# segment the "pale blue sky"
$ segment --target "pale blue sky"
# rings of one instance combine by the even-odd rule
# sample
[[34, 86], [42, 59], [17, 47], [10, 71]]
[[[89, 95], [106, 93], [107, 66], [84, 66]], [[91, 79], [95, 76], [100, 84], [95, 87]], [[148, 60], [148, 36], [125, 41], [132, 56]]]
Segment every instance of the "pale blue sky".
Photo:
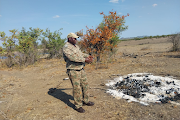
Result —
[[52, 32], [61, 28], [63, 28], [62, 33], [62, 38], [66, 38], [67, 34], [71, 32], [76, 32], [82, 29], [86, 30], [86, 25], [90, 28], [95, 27], [103, 20], [103, 16], [98, 13], [103, 12], [107, 15], [109, 11], [114, 10], [120, 15], [125, 15], [130, 14], [130, 16], [125, 18], [126, 22], [125, 24], [129, 26], [129, 29], [123, 32], [120, 37], [133, 37], [146, 35], [150, 36], [151, 35], [157, 35], [170, 34], [180, 32], [180, 0], [0, 0], [0, 31], [4, 31], [8, 35], [10, 35], [9, 30], [13, 29], [17, 29], [20, 31], [24, 26], [27, 31], [30, 27], [35, 28], [39, 28], [44, 29], [49, 28]]

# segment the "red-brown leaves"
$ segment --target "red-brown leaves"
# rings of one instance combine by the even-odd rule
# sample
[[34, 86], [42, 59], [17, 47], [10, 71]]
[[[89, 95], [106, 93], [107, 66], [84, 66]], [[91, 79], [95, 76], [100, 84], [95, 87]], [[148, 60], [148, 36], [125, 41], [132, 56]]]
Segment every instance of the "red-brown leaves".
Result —
[[112, 45], [107, 41], [116, 35], [117, 34], [116, 31], [118, 31], [117, 25], [118, 26], [122, 25], [122, 21], [123, 21], [125, 17], [129, 16], [129, 14], [126, 16], [119, 17], [116, 12], [117, 11], [113, 12], [110, 11], [108, 16], [101, 12], [100, 15], [103, 15], [104, 21], [104, 26], [102, 27], [98, 27], [95, 29], [89, 29], [86, 25], [87, 30], [85, 35], [83, 37], [81, 42], [80, 40], [80, 43], [81, 47], [85, 49], [86, 51], [90, 53], [94, 53], [95, 51], [96, 55], [98, 53], [103, 53], [103, 51], [108, 50], [110, 49], [108, 48], [116, 47]]

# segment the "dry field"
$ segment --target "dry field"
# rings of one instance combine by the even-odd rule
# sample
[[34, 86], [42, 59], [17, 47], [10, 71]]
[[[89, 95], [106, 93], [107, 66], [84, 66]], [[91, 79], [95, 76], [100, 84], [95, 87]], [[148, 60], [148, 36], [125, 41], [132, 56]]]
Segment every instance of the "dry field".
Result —
[[[158, 39], [153, 39], [125, 41], [119, 43], [116, 56], [112, 63], [108, 63], [108, 68], [95, 69], [95, 65], [88, 65], [85, 67], [90, 87], [90, 101], [95, 102], [95, 105], [91, 107], [87, 106], [82, 107], [87, 111], [84, 113], [79, 113], [74, 110], [72, 91], [72, 87], [69, 80], [64, 80], [62, 79], [67, 78], [64, 60], [45, 60], [23, 69], [10, 69], [0, 68], [0, 120], [172, 120], [180, 120], [180, 106], [169, 103], [165, 104], [151, 104], [148, 106], [144, 106], [138, 103], [133, 102], [129, 103], [125, 100], [122, 99], [118, 100], [104, 92], [107, 88], [104, 84], [113, 77], [112, 74], [119, 75], [117, 74], [123, 75], [140, 72], [147, 72], [155, 74], [153, 75], [166, 76], [173, 76], [180, 80], [180, 52], [168, 52], [172, 45], [167, 38], [160, 38]], [[51, 90], [56, 87], [56, 90]]]

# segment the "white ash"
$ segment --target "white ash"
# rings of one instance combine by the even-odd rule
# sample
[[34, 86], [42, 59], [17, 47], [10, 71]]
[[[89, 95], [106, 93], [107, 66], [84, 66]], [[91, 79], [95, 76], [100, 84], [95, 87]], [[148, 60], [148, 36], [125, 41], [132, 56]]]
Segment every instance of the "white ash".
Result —
[[105, 85], [110, 87], [109, 88], [107, 91], [107, 93], [109, 93], [115, 97], [119, 99], [123, 98], [124, 99], [128, 100], [128, 102], [135, 101], [133, 102], [138, 102], [145, 105], [149, 105], [150, 102], [157, 103], [166, 103], [170, 101], [175, 101], [180, 100], [180, 80], [175, 79], [171, 76], [167, 77], [155, 76], [150, 73], [132, 73], [134, 74], [129, 74], [125, 76], [120, 76], [110, 81]]

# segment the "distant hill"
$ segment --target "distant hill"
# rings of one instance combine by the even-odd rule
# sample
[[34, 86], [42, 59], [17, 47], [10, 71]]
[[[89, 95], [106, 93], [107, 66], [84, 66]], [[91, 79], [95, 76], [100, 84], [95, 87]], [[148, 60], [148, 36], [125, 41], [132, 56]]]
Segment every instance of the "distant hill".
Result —
[[143, 36], [131, 37], [123, 38], [125, 37], [119, 38], [122, 39], [128, 39], [141, 38], [148, 37], [150, 36], [145, 36], [147, 35]]
[[[168, 35], [162, 35], [150, 36], [145, 35], [143, 36], [132, 37], [128, 37], [124, 38], [126, 37], [121, 37], [120, 40], [132, 39], [139, 38], [143, 38], [148, 37], [146, 38], [155, 37], [159, 36], [157, 37], [162, 37], [174, 35], [175, 34], [170, 34]], [[176, 34], [180, 34], [180, 32], [178, 33]]]

